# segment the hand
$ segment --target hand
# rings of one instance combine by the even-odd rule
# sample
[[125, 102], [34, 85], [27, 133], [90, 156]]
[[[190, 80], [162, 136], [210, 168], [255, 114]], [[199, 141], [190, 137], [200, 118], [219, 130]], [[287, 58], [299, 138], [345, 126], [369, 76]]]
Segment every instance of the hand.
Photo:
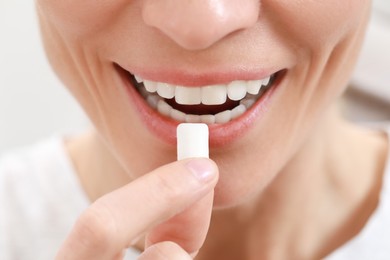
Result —
[[141, 255], [141, 259], [192, 259], [190, 255], [194, 256], [203, 244], [208, 230], [212, 208], [213, 190], [218, 178], [218, 168], [210, 159], [189, 159], [175, 162], [161, 167], [137, 179], [125, 186], [102, 197], [95, 202], [80, 216], [70, 234], [67, 238], [59, 251], [56, 259], [120, 259], [125, 249], [132, 245], [138, 237], [146, 234], [146, 251]]

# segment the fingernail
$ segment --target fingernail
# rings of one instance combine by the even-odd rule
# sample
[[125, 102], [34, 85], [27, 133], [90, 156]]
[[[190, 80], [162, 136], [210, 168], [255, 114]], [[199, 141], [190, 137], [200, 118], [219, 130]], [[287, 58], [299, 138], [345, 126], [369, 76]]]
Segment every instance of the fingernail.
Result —
[[209, 159], [203, 158], [197, 158], [195, 159], [190, 160], [192, 161], [187, 162], [185, 166], [190, 170], [197, 179], [203, 182], [207, 182], [214, 178], [215, 172], [215, 168], [211, 161]]

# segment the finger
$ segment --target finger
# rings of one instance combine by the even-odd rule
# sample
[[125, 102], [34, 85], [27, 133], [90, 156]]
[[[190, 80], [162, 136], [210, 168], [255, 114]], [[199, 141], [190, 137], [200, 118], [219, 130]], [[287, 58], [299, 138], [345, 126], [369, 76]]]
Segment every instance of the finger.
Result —
[[146, 246], [147, 246], [164, 241], [173, 241], [190, 254], [198, 251], [203, 244], [209, 228], [214, 196], [214, 192], [210, 192], [210, 193], [187, 209], [165, 222], [160, 224], [151, 230], [146, 239]]
[[147, 248], [141, 255], [138, 259], [139, 260], [168, 260], [166, 259], [173, 260], [192, 260], [193, 258], [182, 248], [177, 244], [169, 241], [164, 241], [166, 242], [161, 242], [153, 245]]
[[163, 166], [119, 189], [104, 196], [91, 205], [81, 216], [76, 223], [71, 233], [60, 250], [57, 259], [111, 259], [129, 245], [131, 241], [149, 229], [179, 213], [209, 193], [216, 184], [218, 172], [216, 165], [210, 159], [192, 159], [179, 161]]

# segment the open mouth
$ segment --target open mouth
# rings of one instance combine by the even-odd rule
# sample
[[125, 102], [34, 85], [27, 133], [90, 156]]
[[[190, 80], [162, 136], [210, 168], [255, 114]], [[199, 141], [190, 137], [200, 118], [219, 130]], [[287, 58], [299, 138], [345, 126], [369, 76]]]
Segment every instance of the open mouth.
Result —
[[138, 76], [126, 71], [126, 76], [130, 83], [143, 98], [149, 106], [163, 116], [179, 122], [215, 124], [225, 124], [241, 116], [247, 111], [270, 89], [279, 81], [284, 71], [279, 71], [262, 79], [254, 80], [237, 80], [224, 84], [220, 84], [194, 87], [174, 85], [168, 83], [145, 80]]

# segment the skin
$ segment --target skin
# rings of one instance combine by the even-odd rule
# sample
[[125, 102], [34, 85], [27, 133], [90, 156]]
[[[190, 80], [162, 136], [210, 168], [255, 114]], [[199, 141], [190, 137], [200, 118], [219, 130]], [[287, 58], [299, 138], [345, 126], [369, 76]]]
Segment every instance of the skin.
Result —
[[[362, 41], [370, 9], [370, 0], [325, 1], [256, 0], [204, 0], [200, 1], [160, 0], [111, 1], [107, 2], [36, 0], [37, 8], [48, 58], [57, 74], [87, 112], [95, 127], [91, 132], [67, 142], [67, 146], [84, 188], [93, 203], [80, 218], [58, 254], [58, 259], [118, 258], [125, 247], [135, 244], [142, 249], [145, 234], [147, 248], [142, 259], [184, 259], [194, 255], [202, 247], [196, 259], [241, 259], [314, 259], [324, 257], [359, 232], [376, 207], [387, 148], [387, 139], [382, 133], [359, 128], [341, 119], [334, 103], [346, 87]], [[201, 173], [209, 172], [209, 178], [194, 182], [193, 171], [184, 167], [187, 162], [175, 162], [175, 149], [148, 131], [121, 87], [112, 62], [143, 70], [160, 69], [166, 67], [193, 75], [222, 72], [226, 70], [260, 70], [266, 66], [288, 69], [283, 87], [276, 92], [266, 112], [244, 136], [221, 147], [212, 147], [210, 156], [216, 164], [209, 160], [193, 160]], [[213, 208], [213, 216], [210, 223], [210, 213]]]

